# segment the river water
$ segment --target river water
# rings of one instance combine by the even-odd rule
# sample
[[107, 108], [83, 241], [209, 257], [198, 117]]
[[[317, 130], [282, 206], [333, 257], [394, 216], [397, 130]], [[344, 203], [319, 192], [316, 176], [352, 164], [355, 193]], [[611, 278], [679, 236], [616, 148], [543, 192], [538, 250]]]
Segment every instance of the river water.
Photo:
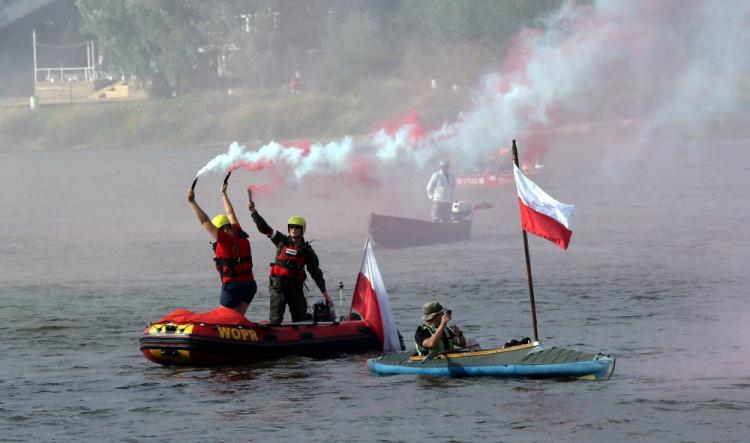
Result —
[[[570, 144], [551, 157], [545, 189], [556, 198], [577, 205], [572, 243], [566, 252], [539, 238], [530, 238], [540, 337], [547, 344], [610, 354], [618, 358], [614, 376], [607, 382], [373, 376], [366, 370], [366, 355], [343, 355], [326, 360], [292, 357], [253, 366], [228, 368], [169, 368], [146, 361], [137, 348], [145, 324], [178, 307], [207, 311], [218, 303], [218, 283], [210, 259], [209, 241], [184, 200], [193, 173], [217, 152], [195, 149], [0, 153], [0, 334], [0, 440], [11, 441], [379, 441], [746, 441], [750, 432], [750, 305], [746, 285], [750, 237], [747, 193], [750, 171], [746, 140], [720, 139], [706, 142], [674, 142], [682, 148], [639, 157], [592, 155]], [[454, 321], [486, 347], [531, 334], [524, 259], [513, 188], [459, 197], [491, 200], [495, 207], [477, 215], [472, 240], [446, 245], [398, 250], [375, 249], [399, 328], [410, 344], [424, 302], [435, 298], [454, 310]], [[319, 184], [257, 198], [259, 210], [273, 226], [282, 226], [292, 212], [304, 214], [334, 300], [338, 303], [337, 282], [344, 281], [346, 306], [361, 259], [368, 211], [428, 216], [429, 206], [421, 197], [428, 177], [420, 175], [411, 182], [372, 190]], [[241, 220], [251, 233], [260, 290], [247, 316], [255, 320], [266, 319], [268, 300], [264, 263], [274, 255], [270, 242], [256, 233], [242, 204], [245, 185], [256, 178], [244, 170], [234, 175], [229, 188]], [[211, 215], [219, 210], [218, 175], [199, 181], [197, 199]]]

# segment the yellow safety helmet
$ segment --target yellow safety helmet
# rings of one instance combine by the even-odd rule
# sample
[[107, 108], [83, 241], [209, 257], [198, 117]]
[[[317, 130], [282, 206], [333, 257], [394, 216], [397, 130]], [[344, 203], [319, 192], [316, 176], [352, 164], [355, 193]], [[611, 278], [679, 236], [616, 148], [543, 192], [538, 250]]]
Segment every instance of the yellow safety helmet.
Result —
[[227, 225], [231, 224], [231, 223], [228, 217], [224, 214], [217, 214], [212, 220], [212, 224], [217, 228], [221, 228]]
[[293, 216], [288, 219], [288, 225], [297, 225], [302, 226], [302, 231], [304, 235], [306, 228], [306, 222], [304, 218], [299, 216]]

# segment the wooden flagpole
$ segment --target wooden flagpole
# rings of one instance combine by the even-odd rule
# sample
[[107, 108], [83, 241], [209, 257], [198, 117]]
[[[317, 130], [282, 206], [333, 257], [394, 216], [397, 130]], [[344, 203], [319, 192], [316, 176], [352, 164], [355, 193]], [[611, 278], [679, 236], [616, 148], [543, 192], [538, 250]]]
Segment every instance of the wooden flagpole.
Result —
[[[534, 341], [539, 341], [538, 335], [536, 311], [533, 287], [533, 283], [532, 276], [529, 250], [527, 232], [522, 229], [522, 233], [524, 245], [526, 264], [528, 281], [529, 295], [533, 329]], [[516, 142], [515, 138], [512, 142], [512, 150], [513, 162], [520, 170]]]

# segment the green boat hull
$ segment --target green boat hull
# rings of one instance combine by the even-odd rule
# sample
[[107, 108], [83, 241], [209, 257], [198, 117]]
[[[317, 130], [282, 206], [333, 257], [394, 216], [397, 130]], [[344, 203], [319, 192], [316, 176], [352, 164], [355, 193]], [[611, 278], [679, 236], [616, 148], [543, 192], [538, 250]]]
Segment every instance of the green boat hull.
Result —
[[525, 345], [469, 352], [457, 352], [426, 359], [416, 356], [416, 351], [410, 351], [388, 354], [368, 360], [368, 366], [372, 372], [383, 375], [412, 374], [459, 377], [472, 376], [519, 377], [532, 378], [574, 378], [596, 380], [608, 380], [614, 371], [615, 359], [607, 355], [591, 353], [556, 347], [544, 348], [538, 343]]

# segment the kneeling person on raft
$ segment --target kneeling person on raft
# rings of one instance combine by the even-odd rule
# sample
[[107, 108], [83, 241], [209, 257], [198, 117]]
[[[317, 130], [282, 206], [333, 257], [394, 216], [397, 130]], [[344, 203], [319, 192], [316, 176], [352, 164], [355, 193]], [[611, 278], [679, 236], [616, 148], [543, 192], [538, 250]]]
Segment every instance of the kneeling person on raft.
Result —
[[208, 216], [195, 201], [195, 194], [192, 188], [188, 190], [187, 197], [193, 211], [202, 225], [216, 241], [213, 245], [215, 257], [214, 261], [221, 280], [220, 304], [225, 307], [233, 309], [244, 316], [257, 291], [257, 286], [252, 271], [253, 266], [250, 243], [247, 234], [241, 229], [234, 212], [233, 207], [226, 193], [228, 184], [225, 181], [220, 190], [226, 215], [220, 214], [209, 220]]
[[247, 204], [259, 232], [268, 236], [277, 248], [275, 261], [271, 265], [269, 280], [270, 299], [269, 320], [271, 324], [281, 324], [287, 304], [289, 306], [292, 322], [300, 322], [308, 319], [307, 304], [304, 294], [304, 282], [307, 276], [305, 268], [321, 291], [325, 304], [333, 308], [333, 303], [326, 290], [326, 286], [317, 256], [309, 243], [305, 241], [303, 236], [306, 229], [306, 222], [304, 218], [297, 216], [289, 218], [287, 226], [288, 236], [271, 228], [256, 210], [254, 201]]
[[423, 356], [430, 354], [437, 354], [454, 350], [455, 346], [465, 347], [467, 342], [460, 328], [455, 325], [447, 326], [451, 318], [452, 311], [443, 308], [441, 304], [435, 301], [426, 303], [423, 307], [423, 324], [417, 327], [415, 334], [415, 343], [418, 355]]

